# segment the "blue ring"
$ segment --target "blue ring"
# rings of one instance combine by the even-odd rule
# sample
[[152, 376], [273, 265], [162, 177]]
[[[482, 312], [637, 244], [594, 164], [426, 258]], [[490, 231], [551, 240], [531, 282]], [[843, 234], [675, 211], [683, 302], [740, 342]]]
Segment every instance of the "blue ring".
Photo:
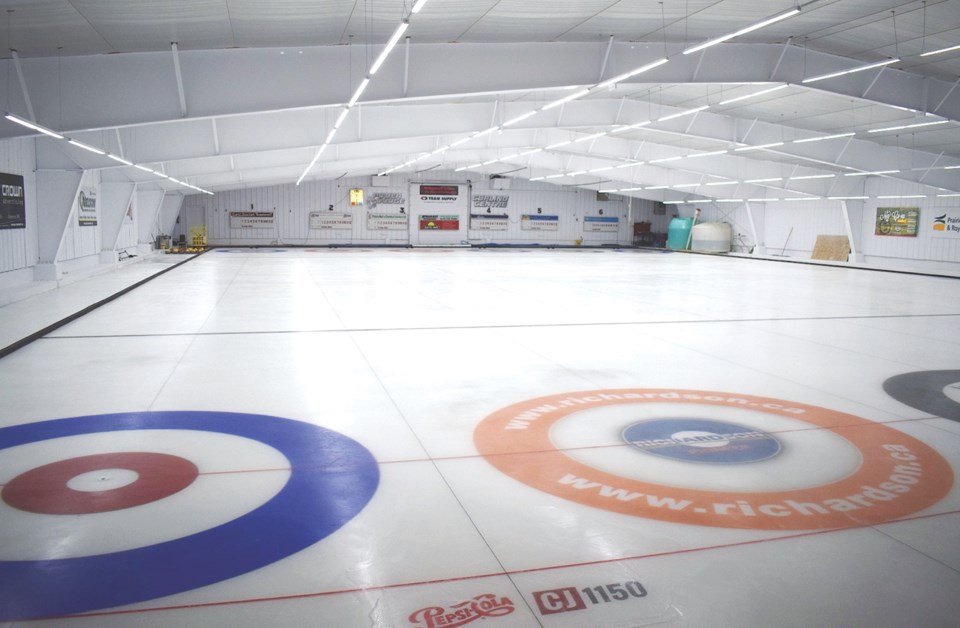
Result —
[[142, 429], [174, 429], [201, 430], [247, 437], [277, 449], [287, 457], [292, 471], [286, 485], [270, 500], [254, 510], [225, 524], [177, 539], [135, 549], [86, 557], [27, 561], [0, 561], [0, 621], [22, 620], [73, 614], [145, 601], [198, 588], [256, 570], [302, 550], [335, 532], [363, 509], [378, 488], [379, 468], [371, 453], [356, 441], [330, 430], [302, 422], [264, 415], [182, 411], [94, 415], [0, 428], [0, 450], [37, 441], [83, 434]]

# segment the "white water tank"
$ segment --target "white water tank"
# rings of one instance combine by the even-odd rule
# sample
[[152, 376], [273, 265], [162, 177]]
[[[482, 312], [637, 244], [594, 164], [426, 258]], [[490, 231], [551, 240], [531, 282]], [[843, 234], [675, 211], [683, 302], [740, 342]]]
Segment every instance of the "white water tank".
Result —
[[731, 250], [732, 234], [732, 228], [729, 223], [721, 222], [708, 222], [695, 225], [692, 229], [691, 250], [699, 252], [718, 253], [726, 253]]

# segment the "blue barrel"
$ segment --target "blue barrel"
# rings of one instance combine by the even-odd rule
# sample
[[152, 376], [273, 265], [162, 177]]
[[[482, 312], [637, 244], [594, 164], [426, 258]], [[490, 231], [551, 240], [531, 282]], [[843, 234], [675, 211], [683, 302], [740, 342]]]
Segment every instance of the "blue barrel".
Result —
[[673, 250], [686, 250], [690, 234], [693, 224], [693, 218], [674, 217], [670, 222], [668, 227], [667, 248]]

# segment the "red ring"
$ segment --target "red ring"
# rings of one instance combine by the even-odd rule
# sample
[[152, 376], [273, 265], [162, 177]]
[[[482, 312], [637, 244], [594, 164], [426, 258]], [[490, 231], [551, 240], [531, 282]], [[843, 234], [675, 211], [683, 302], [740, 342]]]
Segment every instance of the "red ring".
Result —
[[[143, 505], [177, 493], [191, 484], [199, 476], [198, 468], [191, 462], [178, 456], [148, 452], [129, 452], [92, 455], [63, 460], [35, 468], [12, 479], [0, 492], [0, 499], [16, 509], [39, 514], [89, 514], [113, 511]], [[77, 491], [66, 486], [69, 480], [83, 473], [112, 468], [119, 468], [134, 471], [139, 475], [137, 480], [123, 487], [102, 491]]]

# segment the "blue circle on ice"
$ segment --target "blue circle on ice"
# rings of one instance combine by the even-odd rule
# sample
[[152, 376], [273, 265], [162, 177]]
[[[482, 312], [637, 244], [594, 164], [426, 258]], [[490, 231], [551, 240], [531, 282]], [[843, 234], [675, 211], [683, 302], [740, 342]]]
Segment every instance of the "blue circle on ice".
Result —
[[291, 471], [288, 481], [274, 497], [251, 512], [216, 527], [173, 540], [119, 552], [71, 558], [27, 561], [0, 561], [0, 622], [73, 614], [140, 602], [209, 585], [256, 570], [304, 549], [333, 533], [357, 515], [371, 499], [379, 484], [379, 468], [371, 453], [356, 441], [328, 429], [298, 421], [270, 416], [232, 413], [179, 411], [93, 415], [0, 428], [0, 449], [66, 436], [143, 429], [199, 430], [247, 437], [275, 448], [289, 460]]
[[630, 445], [646, 453], [679, 461], [723, 464], [738, 464], [762, 461], [777, 455], [781, 450], [781, 443], [768, 433], [737, 424], [705, 419], [678, 418], [646, 420], [632, 424], [623, 430], [622, 437]]

